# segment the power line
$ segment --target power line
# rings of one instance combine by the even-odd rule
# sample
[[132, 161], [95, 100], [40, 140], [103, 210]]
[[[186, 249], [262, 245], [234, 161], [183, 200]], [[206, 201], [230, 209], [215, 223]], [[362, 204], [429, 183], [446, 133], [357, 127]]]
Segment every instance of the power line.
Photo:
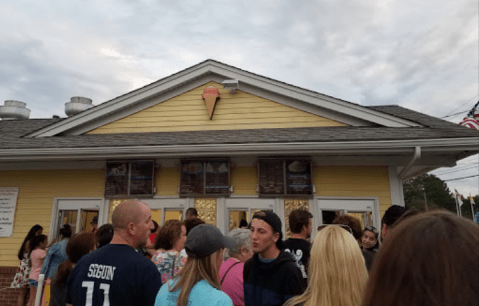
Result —
[[451, 181], [463, 179], [474, 177], [475, 177], [479, 176], [479, 174], [474, 175], [465, 177], [451, 179], [445, 180], [442, 181]]
[[465, 113], [466, 113], [470, 110], [467, 110], [457, 113], [445, 116], [440, 119], [443, 119], [454, 116]]
[[478, 168], [479, 170], [479, 166], [475, 166], [478, 165], [479, 165], [479, 163], [471, 165], [467, 165], [467, 167], [463, 168], [451, 169], [445, 172], [436, 173], [432, 173], [432, 174], [437, 175], [442, 175], [456, 172], [461, 171], [463, 171], [472, 168]]
[[[478, 96], [479, 96], [479, 94], [476, 95], [460, 106], [452, 111], [447, 115], [443, 117], [440, 117], [443, 119], [447, 117], [454, 116], [450, 114], [452, 113], [463, 107], [465, 105], [474, 99]], [[456, 113], [458, 114], [453, 114], [456, 115], [461, 113]]]

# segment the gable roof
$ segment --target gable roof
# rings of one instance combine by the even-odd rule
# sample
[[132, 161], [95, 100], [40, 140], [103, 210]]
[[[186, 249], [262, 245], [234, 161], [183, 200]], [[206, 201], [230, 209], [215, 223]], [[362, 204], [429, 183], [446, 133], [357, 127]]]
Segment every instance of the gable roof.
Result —
[[457, 152], [467, 150], [479, 150], [479, 131], [471, 129], [397, 106], [373, 106], [375, 110], [416, 122], [424, 127], [391, 128], [385, 127], [341, 127], [265, 129], [180, 132], [167, 132], [116, 134], [98, 134], [32, 138], [22, 137], [44, 127], [60, 122], [67, 119], [40, 119], [13, 121], [0, 121], [0, 160], [16, 160], [20, 155], [24, 159], [66, 159], [82, 157], [113, 158], [120, 156], [139, 157], [154, 153], [155, 156], [166, 155], [173, 156], [193, 154], [243, 154], [248, 152], [265, 153], [284, 150], [291, 150], [298, 153], [302, 150], [311, 150], [340, 151], [351, 150], [350, 153], [362, 151], [399, 150], [413, 146], [422, 146], [431, 150], [440, 150], [447, 147]]
[[80, 135], [102, 125], [125, 117], [131, 114], [165, 101], [187, 90], [193, 89], [209, 81], [215, 81], [221, 83], [227, 79], [239, 79], [240, 90], [309, 112], [323, 115], [328, 118], [354, 126], [371, 126], [378, 125], [388, 127], [417, 127], [422, 125], [415, 122], [377, 110], [308, 90], [250, 72], [212, 60], [207, 60], [203, 62], [138, 89], [125, 94], [65, 119], [42, 128], [26, 136], [35, 138], [59, 135]]
[[456, 128], [463, 130], [464, 126], [459, 125], [442, 119], [431, 116], [412, 110], [396, 105], [380, 105], [376, 106], [366, 106], [369, 108], [389, 114], [399, 118], [402, 118], [422, 125], [425, 127], [439, 128], [443, 129]]

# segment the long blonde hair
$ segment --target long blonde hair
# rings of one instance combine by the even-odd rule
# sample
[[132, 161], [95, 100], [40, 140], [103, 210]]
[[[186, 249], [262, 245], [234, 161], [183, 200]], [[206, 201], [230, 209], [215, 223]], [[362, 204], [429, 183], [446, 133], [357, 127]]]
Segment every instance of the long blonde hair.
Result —
[[292, 306], [301, 304], [305, 306], [321, 305], [322, 306], [355, 306], [360, 305], [368, 275], [365, 264], [365, 261], [357, 242], [353, 236], [339, 226], [331, 225], [319, 231], [312, 245], [308, 273], [309, 285], [302, 295], [290, 299], [284, 306]]
[[188, 298], [189, 294], [196, 283], [203, 279], [207, 281], [210, 285], [219, 290], [222, 290], [220, 285], [219, 274], [217, 263], [218, 256], [221, 256], [224, 249], [221, 249], [205, 257], [199, 258], [188, 257], [187, 261], [184, 267], [175, 278], [179, 278], [176, 283], [169, 291], [173, 292], [181, 288], [176, 305], [179, 306], [186, 306], [188, 303]]

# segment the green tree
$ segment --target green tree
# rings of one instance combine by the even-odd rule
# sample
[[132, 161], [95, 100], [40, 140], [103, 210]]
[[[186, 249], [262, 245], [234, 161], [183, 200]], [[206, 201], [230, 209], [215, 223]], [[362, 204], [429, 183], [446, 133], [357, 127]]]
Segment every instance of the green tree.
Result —
[[425, 210], [425, 201], [427, 203], [428, 208], [443, 208], [455, 213], [457, 213], [455, 200], [453, 195], [449, 190], [446, 183], [434, 175], [432, 174], [423, 174], [407, 181], [403, 184], [405, 203], [407, 208], [411, 207], [415, 207], [420, 210]]

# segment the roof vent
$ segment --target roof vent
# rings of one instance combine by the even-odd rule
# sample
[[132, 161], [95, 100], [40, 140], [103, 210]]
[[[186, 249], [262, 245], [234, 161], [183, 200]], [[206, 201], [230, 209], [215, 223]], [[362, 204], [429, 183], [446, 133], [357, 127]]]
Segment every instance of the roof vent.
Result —
[[93, 106], [92, 104], [92, 100], [88, 98], [82, 97], [71, 97], [71, 102], [65, 103], [65, 114], [68, 116], [72, 116], [81, 112]]
[[6, 100], [4, 104], [4, 106], [0, 106], [0, 118], [4, 120], [18, 120], [29, 119], [29, 117], [31, 110], [27, 108], [26, 107], [26, 103], [18, 101], [10, 100]]

